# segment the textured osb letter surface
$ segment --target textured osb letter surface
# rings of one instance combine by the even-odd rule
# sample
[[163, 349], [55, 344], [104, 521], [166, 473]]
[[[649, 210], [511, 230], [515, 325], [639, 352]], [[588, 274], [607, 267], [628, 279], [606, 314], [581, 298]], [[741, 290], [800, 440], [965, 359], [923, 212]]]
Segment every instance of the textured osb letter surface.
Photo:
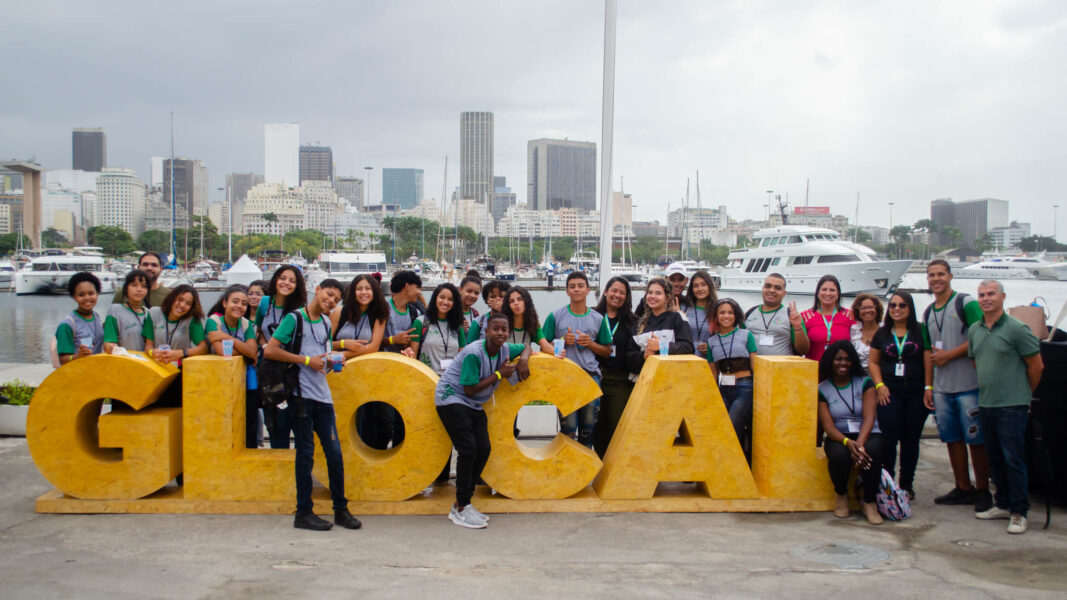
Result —
[[[536, 355], [531, 361], [531, 378], [519, 384], [502, 383], [486, 407], [492, 451], [474, 502], [487, 512], [734, 511], [831, 510], [834, 501], [823, 452], [814, 446], [816, 415], [816, 363], [800, 358], [756, 357], [752, 466], [748, 469], [707, 364], [697, 357], [653, 357], [646, 363], [602, 465], [593, 452], [561, 434], [539, 448], [514, 440], [514, 418], [523, 405], [534, 400], [550, 401], [567, 414], [594, 400], [601, 393], [593, 380], [572, 362]], [[183, 372], [141, 357], [128, 358], [103, 355], [76, 360], [52, 373], [42, 384], [31, 403], [27, 427], [30, 452], [43, 475], [58, 489], [37, 499], [38, 512], [117, 512], [292, 513], [294, 450], [244, 449], [244, 366], [241, 358], [197, 357], [185, 361]], [[421, 363], [393, 354], [372, 354], [349, 361], [342, 372], [329, 374], [345, 467], [346, 492], [353, 512], [365, 514], [445, 514], [454, 499], [454, 486], [427, 488], [448, 459], [451, 443], [435, 412], [433, 394], [438, 377]], [[384, 401], [398, 409], [406, 425], [406, 441], [389, 451], [371, 450], [355, 434], [355, 409], [369, 401]], [[151, 406], [178, 376], [183, 377], [184, 409]], [[99, 416], [103, 398], [119, 399], [133, 409]], [[320, 487], [313, 494], [316, 510], [330, 511], [329, 494]], [[325, 464], [320, 449], [316, 452], [315, 478], [325, 484]], [[184, 468], [184, 488], [168, 484]]]

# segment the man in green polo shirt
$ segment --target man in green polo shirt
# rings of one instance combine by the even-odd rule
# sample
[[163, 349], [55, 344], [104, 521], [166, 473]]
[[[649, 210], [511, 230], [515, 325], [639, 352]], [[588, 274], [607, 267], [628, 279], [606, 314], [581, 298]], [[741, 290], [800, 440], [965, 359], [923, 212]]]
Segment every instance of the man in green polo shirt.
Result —
[[1025, 534], [1028, 508], [1028, 475], [1025, 448], [1025, 434], [1032, 394], [1040, 380], [1043, 369], [1039, 341], [1026, 325], [1004, 312], [1005, 289], [998, 280], [985, 280], [979, 284], [977, 297], [984, 319], [971, 325], [968, 331], [968, 356], [973, 359], [978, 375], [979, 407], [991, 477], [996, 488], [994, 507], [975, 514], [978, 519], [1010, 519], [1007, 533]]
[[[163, 286], [159, 279], [164, 263], [160, 254], [153, 251], [147, 251], [140, 256], [137, 268], [145, 272], [151, 279], [149, 283], [150, 291], [145, 303], [150, 307], [160, 307], [171, 290], [168, 286]], [[122, 286], [115, 291], [113, 298], [113, 304], [121, 305], [125, 301]]]

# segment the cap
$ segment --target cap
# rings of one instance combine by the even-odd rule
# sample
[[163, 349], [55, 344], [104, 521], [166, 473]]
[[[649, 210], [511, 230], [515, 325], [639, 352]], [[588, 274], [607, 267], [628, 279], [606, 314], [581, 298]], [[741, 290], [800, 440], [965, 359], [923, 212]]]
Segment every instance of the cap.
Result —
[[675, 262], [668, 265], [664, 273], [664, 277], [669, 278], [675, 274], [679, 274], [684, 276], [688, 279], [688, 275], [684, 267], [679, 263]]

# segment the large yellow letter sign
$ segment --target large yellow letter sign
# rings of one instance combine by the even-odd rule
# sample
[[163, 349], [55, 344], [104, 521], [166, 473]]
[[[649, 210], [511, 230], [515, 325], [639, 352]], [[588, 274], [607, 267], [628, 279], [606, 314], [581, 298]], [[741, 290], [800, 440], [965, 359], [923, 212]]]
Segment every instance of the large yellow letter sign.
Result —
[[[665, 481], [696, 481], [711, 498], [756, 498], [759, 494], [707, 362], [697, 356], [674, 356], [663, 358], [657, 356], [647, 359], [605, 456], [605, 467], [594, 483], [594, 488], [599, 496], [606, 499], [652, 499], [658, 483]], [[675, 442], [680, 429], [683, 435], [681, 442]]]
[[[327, 379], [331, 389], [344, 463], [346, 495], [352, 500], [398, 501], [412, 497], [431, 484], [451, 456], [451, 441], [436, 413], [434, 395], [438, 376], [422, 362], [393, 353], [374, 353], [348, 360], [342, 372], [330, 374]], [[355, 413], [360, 406], [373, 401], [386, 402], [395, 408], [403, 419], [405, 431], [404, 441], [397, 447], [381, 450], [370, 448], [360, 438], [356, 430]], [[326, 486], [328, 480], [325, 458], [316, 437], [315, 477]]]
[[569, 414], [599, 397], [601, 393], [594, 380], [573, 362], [536, 354], [530, 361], [531, 376], [525, 381], [513, 386], [506, 382], [497, 387], [494, 400], [485, 405], [491, 448], [490, 456], [483, 473], [483, 479], [500, 493], [513, 499], [557, 499], [572, 496], [590, 483], [601, 467], [601, 462], [594, 451], [559, 433], [548, 445], [537, 448], [525, 447], [516, 440], [513, 429], [518, 411], [530, 401], [541, 400], [552, 402], [564, 415]]
[[[74, 360], [49, 375], [37, 390], [31, 402], [27, 420], [27, 441], [31, 455], [43, 476], [65, 494], [81, 499], [137, 499], [157, 491], [181, 473], [181, 408], [144, 408], [154, 402], [178, 374], [178, 370], [137, 354], [130, 357], [97, 355]], [[137, 412], [115, 412], [99, 416], [104, 398], [121, 400]]]

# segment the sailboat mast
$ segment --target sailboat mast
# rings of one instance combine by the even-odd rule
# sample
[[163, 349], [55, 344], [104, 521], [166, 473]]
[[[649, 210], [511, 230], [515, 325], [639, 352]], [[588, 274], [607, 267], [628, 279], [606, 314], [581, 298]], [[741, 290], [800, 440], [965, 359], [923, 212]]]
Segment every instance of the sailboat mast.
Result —
[[170, 189], [171, 217], [171, 237], [170, 252], [172, 262], [176, 257], [176, 208], [174, 198], [174, 174], [175, 160], [174, 141], [173, 110], [170, 113], [170, 147], [171, 151], [170, 174]]
[[702, 256], [702, 249], [704, 238], [704, 225], [705, 219], [702, 207], [699, 183], [699, 169], [696, 172], [696, 187], [697, 209], [699, 228], [698, 255], [699, 260]]

